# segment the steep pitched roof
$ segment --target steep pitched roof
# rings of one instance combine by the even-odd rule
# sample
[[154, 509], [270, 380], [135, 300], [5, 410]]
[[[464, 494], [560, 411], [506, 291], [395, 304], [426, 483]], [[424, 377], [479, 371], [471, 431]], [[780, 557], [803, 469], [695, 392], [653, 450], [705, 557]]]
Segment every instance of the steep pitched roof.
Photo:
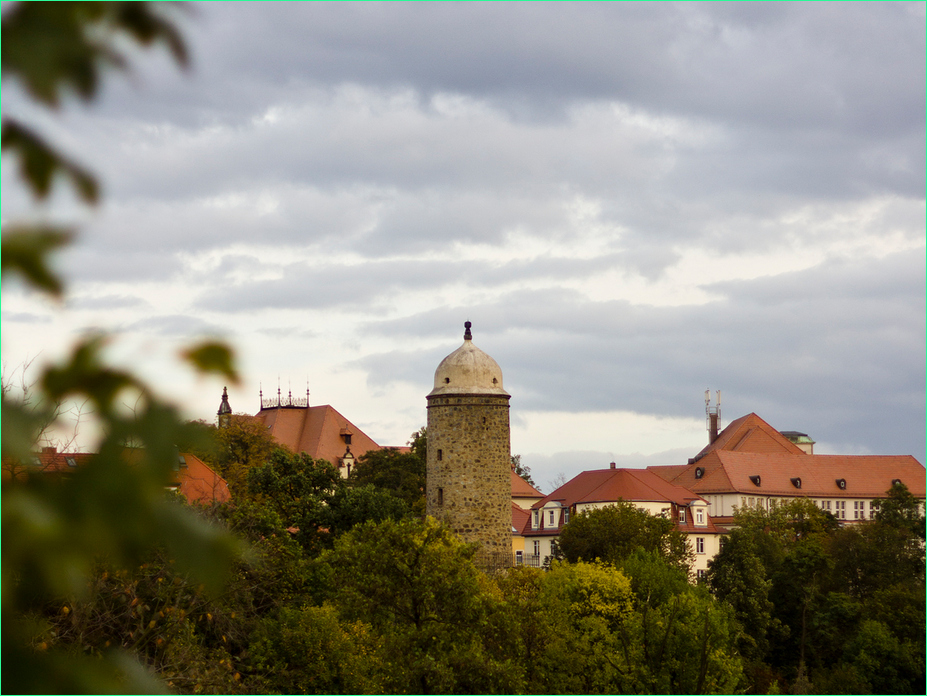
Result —
[[[721, 450], [712, 452], [703, 457], [672, 479], [672, 483], [682, 486], [702, 495], [730, 493], [795, 497], [870, 498], [884, 497], [895, 479], [902, 481], [915, 496], [923, 498], [925, 494], [925, 468], [911, 455], [892, 456], [845, 455], [772, 454]], [[759, 476], [759, 486], [750, 478]], [[702, 475], [697, 478], [697, 469], [702, 469]], [[846, 482], [842, 489], [837, 481]], [[800, 484], [800, 489], [793, 480]]]
[[511, 504], [512, 524], [513, 533], [524, 536], [524, 530], [530, 525], [530, 513], [514, 503]]
[[753, 412], [733, 421], [720, 433], [713, 443], [708, 444], [695, 456], [696, 460], [714, 451], [733, 451], [763, 453], [783, 453], [805, 455], [802, 450]]
[[180, 491], [189, 503], [227, 502], [231, 497], [226, 481], [211, 468], [195, 455], [185, 453], [180, 455], [184, 458], [186, 465], [175, 471], [175, 479]]
[[586, 471], [581, 473], [532, 506], [532, 509], [542, 507], [550, 501], [559, 501], [565, 506], [571, 506], [577, 503], [612, 502], [619, 500], [647, 502], [669, 501], [681, 505], [686, 505], [699, 497], [681, 486], [668, 482], [651, 471], [640, 469], [605, 469]]
[[344, 456], [347, 446], [343, 435], [351, 435], [350, 449], [353, 455], [358, 458], [369, 451], [382, 449], [379, 445], [330, 405], [322, 405], [305, 408], [284, 407], [263, 409], [253, 417], [263, 423], [277, 442], [295, 452], [299, 453], [303, 452], [314, 458], [325, 459], [337, 466], [340, 458]]
[[[173, 470], [170, 487], [176, 487], [190, 503], [225, 502], [231, 498], [226, 481], [203, 461], [194, 455], [186, 453], [178, 453], [177, 468]], [[16, 478], [33, 472], [48, 475], [67, 475], [92, 461], [96, 454], [92, 453], [78, 453], [58, 452], [55, 447], [46, 447], [34, 455], [28, 466], [17, 469], [4, 467], [5, 478], [8, 471]], [[126, 448], [122, 453], [123, 460], [130, 465], [136, 465], [141, 461], [142, 451], [132, 448]], [[179, 464], [182, 457], [183, 465]]]
[[511, 496], [514, 498], [543, 498], [544, 494], [539, 491], [533, 486], [518, 475], [513, 469], [511, 472]]

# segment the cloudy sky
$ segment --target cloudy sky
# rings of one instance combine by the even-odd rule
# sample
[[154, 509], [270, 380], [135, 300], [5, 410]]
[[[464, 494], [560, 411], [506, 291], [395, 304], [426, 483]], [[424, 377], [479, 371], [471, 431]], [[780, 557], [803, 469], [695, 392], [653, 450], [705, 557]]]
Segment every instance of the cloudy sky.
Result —
[[[500, 362], [511, 398], [512, 444], [544, 490], [556, 476], [609, 465], [683, 463], [705, 444], [704, 390], [722, 390], [722, 425], [753, 411], [779, 429], [808, 432], [824, 453], [925, 454], [925, 4], [282, 4], [199, 4], [181, 22], [193, 57], [189, 71], [179, 71], [162, 50], [140, 56], [130, 77], [115, 75], [90, 110], [74, 104], [40, 124], [50, 138], [98, 173], [105, 202], [95, 211], [76, 207], [65, 192], [37, 213], [28, 207], [7, 157], [2, 166], [3, 221], [29, 215], [79, 221], [80, 240], [58, 260], [70, 286], [67, 304], [60, 308], [3, 284], [2, 355], [6, 370], [27, 359], [53, 360], [89, 327], [117, 331], [113, 359], [130, 363], [195, 418], [214, 419], [223, 383], [194, 377], [171, 359], [177, 347], [203, 336], [223, 336], [236, 347], [245, 382], [229, 392], [235, 411], [257, 411], [259, 389], [304, 395], [308, 383], [313, 404], [330, 403], [381, 444], [403, 444], [425, 421], [425, 398], [440, 358], [460, 346], [464, 320], [473, 321], [474, 342]], [[4, 84], [3, 112], [40, 119], [12, 85]]]

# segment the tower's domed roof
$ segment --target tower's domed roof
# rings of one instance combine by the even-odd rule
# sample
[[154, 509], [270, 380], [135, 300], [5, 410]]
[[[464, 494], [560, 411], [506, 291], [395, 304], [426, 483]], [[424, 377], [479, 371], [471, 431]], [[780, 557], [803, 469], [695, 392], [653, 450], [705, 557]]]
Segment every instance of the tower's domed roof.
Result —
[[434, 388], [428, 396], [447, 394], [491, 394], [509, 396], [503, 388], [502, 372], [497, 362], [473, 344], [470, 329], [471, 324], [468, 320], [465, 324], [464, 344], [441, 361], [435, 373]]

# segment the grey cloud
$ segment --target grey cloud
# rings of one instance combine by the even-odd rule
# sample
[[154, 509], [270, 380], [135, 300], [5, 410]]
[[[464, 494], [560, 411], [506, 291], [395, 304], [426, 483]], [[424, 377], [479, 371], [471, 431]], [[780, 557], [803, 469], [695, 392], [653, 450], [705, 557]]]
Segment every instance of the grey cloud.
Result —
[[223, 328], [196, 317], [185, 315], [162, 315], [143, 318], [120, 327], [120, 331], [131, 332], [140, 332], [151, 333], [166, 336], [180, 336], [201, 337], [205, 335], [220, 335], [224, 333]]
[[123, 295], [106, 295], [102, 296], [78, 296], [70, 298], [68, 302], [68, 308], [79, 311], [84, 310], [99, 310], [133, 308], [143, 308], [149, 306], [148, 302], [139, 297]]
[[42, 315], [29, 312], [3, 312], [2, 317], [4, 323], [33, 324], [48, 324], [52, 322], [52, 318], [47, 315]]
[[[731, 418], [754, 410], [781, 428], [815, 429], [815, 438], [848, 444], [873, 443], [883, 452], [924, 452], [923, 355], [924, 314], [923, 261], [905, 254], [864, 263], [831, 265], [768, 279], [726, 284], [727, 297], [702, 306], [664, 308], [632, 306], [624, 302], [593, 302], [571, 293], [511, 293], [481, 307], [437, 309], [396, 322], [377, 322], [370, 330], [434, 337], [443, 314], [449, 350], [454, 348], [447, 318], [467, 316], [474, 320], [475, 342], [503, 364], [506, 386], [521, 407], [531, 410], [626, 410], [676, 416], [697, 416], [701, 392], [707, 387], [723, 389]], [[418, 383], [422, 354], [409, 358], [397, 353], [361, 360], [373, 381], [403, 380]], [[898, 414], [889, 422], [872, 418], [872, 412]]]

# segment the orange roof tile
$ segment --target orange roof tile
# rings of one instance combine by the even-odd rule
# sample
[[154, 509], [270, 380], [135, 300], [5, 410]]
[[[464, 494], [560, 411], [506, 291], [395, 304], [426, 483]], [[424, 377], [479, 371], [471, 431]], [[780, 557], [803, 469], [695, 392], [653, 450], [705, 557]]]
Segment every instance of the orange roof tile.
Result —
[[695, 459], [702, 457], [713, 451], [723, 450], [728, 451], [738, 451], [762, 453], [780, 453], [805, 454], [801, 449], [754, 413], [751, 413], [733, 421], [720, 433], [713, 443], [708, 444], [696, 455]]
[[[177, 456], [183, 458], [185, 466], [179, 466], [173, 472], [172, 485], [177, 487], [189, 503], [202, 503], [214, 501], [225, 502], [231, 498], [226, 481], [202, 460], [192, 454], [182, 453]], [[78, 453], [58, 452], [54, 447], [45, 447], [41, 452], [35, 453], [28, 467], [23, 468], [23, 472], [27, 474], [33, 471], [45, 474], [67, 474], [88, 463], [97, 455], [93, 453]], [[125, 448], [122, 454], [124, 461], [130, 464], [136, 464], [140, 461], [141, 451], [133, 448]]]
[[[925, 498], [925, 469], [913, 456], [838, 455], [774, 454], [722, 450], [712, 452], [690, 465], [672, 480], [674, 484], [688, 488], [702, 495], [732, 492], [791, 497], [819, 497], [874, 498], [884, 497], [895, 479], [901, 480], [916, 497]], [[696, 478], [696, 468], [704, 469], [701, 478]], [[752, 476], [759, 476], [759, 486], [751, 480]], [[838, 486], [838, 480], [845, 480], [845, 489]], [[800, 480], [800, 489], [793, 483], [792, 479]]]
[[185, 453], [181, 455], [186, 463], [186, 467], [181, 467], [174, 473], [180, 490], [189, 503], [227, 502], [231, 497], [226, 481], [204, 462], [194, 455]]
[[512, 523], [513, 533], [524, 535], [525, 527], [530, 524], [530, 513], [520, 507], [516, 504], [512, 502], [511, 507]]
[[545, 495], [538, 490], [522, 478], [513, 470], [511, 470], [511, 496], [517, 498], [541, 498]]
[[358, 458], [369, 451], [382, 449], [379, 445], [330, 405], [307, 407], [283, 407], [263, 409], [253, 417], [265, 425], [277, 442], [295, 452], [299, 453], [303, 452], [314, 458], [325, 459], [337, 466], [348, 448], [342, 433], [351, 433], [351, 453]]
[[567, 507], [578, 503], [609, 502], [621, 499], [628, 501], [668, 501], [682, 505], [686, 505], [700, 496], [680, 486], [669, 482], [652, 472], [644, 469], [603, 469], [583, 472], [532, 506], [533, 509], [542, 507], [550, 501], [558, 501]]

